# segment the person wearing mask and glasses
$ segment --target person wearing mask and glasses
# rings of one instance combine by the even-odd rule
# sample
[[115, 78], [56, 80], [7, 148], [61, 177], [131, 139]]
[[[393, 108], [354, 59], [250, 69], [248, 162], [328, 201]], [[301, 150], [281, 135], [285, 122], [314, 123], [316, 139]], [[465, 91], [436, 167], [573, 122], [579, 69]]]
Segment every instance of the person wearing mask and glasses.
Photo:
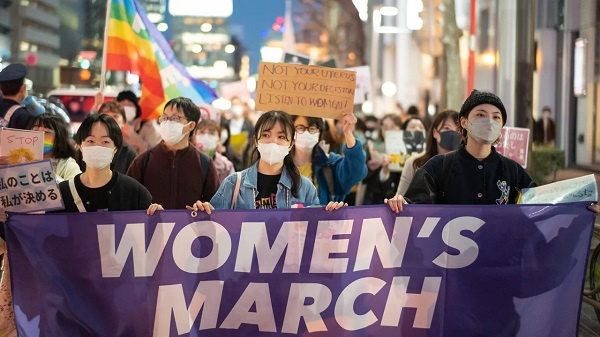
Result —
[[208, 201], [213, 197], [219, 186], [217, 170], [212, 159], [197, 149], [193, 140], [195, 130], [201, 115], [199, 108], [189, 98], [179, 97], [166, 102], [162, 116], [158, 119], [160, 133], [163, 139], [158, 145], [138, 156], [130, 166], [127, 174], [145, 186], [152, 194], [153, 202], [161, 205], [166, 209], [182, 209], [198, 200]]

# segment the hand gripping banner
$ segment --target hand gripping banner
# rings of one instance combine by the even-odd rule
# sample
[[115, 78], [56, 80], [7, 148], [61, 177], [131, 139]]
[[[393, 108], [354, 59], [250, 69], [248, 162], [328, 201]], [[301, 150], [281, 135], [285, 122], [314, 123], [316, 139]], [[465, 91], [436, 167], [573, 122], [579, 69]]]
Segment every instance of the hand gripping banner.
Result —
[[149, 217], [143, 212], [30, 215], [10, 215], [6, 230], [13, 289], [14, 308], [19, 336], [411, 336], [575, 336], [594, 215], [584, 203], [553, 205], [464, 206], [408, 205], [401, 214], [391, 213], [387, 206], [351, 207], [331, 212], [320, 209], [217, 211], [192, 217], [188, 211], [163, 211]]

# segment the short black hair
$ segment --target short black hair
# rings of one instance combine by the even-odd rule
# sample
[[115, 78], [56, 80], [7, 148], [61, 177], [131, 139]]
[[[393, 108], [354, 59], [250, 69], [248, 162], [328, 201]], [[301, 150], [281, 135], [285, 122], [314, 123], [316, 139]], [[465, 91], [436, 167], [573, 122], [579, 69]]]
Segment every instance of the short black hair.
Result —
[[13, 80], [0, 82], [0, 89], [2, 92], [4, 96], [13, 96], [18, 94], [20, 90], [24, 83], [24, 78]]
[[189, 98], [182, 97], [178, 97], [170, 100], [166, 104], [163, 111], [167, 109], [168, 107], [172, 106], [172, 108], [180, 111], [184, 113], [185, 117], [188, 121], [195, 122], [195, 127], [190, 133], [189, 137], [192, 138], [196, 128], [198, 125], [200, 120], [201, 114], [200, 110], [196, 104], [192, 102]]
[[92, 127], [96, 123], [102, 123], [106, 125], [108, 129], [109, 137], [114, 143], [116, 148], [119, 149], [123, 143], [123, 139], [121, 130], [117, 123], [113, 118], [108, 115], [104, 114], [92, 114], [83, 120], [77, 132], [76, 137], [76, 144], [81, 145], [86, 138], [90, 135]]
[[43, 127], [54, 131], [54, 141], [52, 153], [52, 157], [58, 159], [76, 158], [76, 153], [75, 149], [72, 145], [72, 141], [69, 136], [69, 126], [62, 117], [46, 112], [36, 117], [32, 124], [32, 128], [37, 127]]

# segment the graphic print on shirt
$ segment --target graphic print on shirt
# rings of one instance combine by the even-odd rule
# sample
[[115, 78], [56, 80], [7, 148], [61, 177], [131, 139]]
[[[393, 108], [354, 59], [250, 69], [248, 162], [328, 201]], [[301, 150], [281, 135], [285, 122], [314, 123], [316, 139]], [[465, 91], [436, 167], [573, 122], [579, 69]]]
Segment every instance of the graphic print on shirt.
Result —
[[498, 180], [497, 185], [501, 192], [501, 195], [499, 199], [496, 199], [496, 203], [499, 205], [506, 204], [508, 204], [509, 198], [509, 196], [510, 186], [507, 186], [507, 182]]
[[258, 209], [276, 209], [277, 207], [276, 198], [276, 194], [272, 193], [270, 197], [266, 197], [266, 198], [260, 196], [256, 198], [255, 203], [255, 208]]

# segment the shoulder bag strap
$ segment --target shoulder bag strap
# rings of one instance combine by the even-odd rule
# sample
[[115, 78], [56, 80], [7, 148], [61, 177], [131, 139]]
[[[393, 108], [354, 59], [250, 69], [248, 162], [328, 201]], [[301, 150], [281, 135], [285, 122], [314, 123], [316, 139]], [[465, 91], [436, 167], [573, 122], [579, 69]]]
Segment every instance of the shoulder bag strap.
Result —
[[241, 182], [241, 172], [236, 172], [237, 180], [236, 178], [236, 183], [231, 203], [231, 209], [235, 209], [236, 208], [237, 200], [239, 193]]
[[5, 115], [2, 119], [3, 119], [2, 125], [5, 127], [7, 127], [9, 123], [12, 116], [17, 109], [21, 107], [21, 105], [17, 105], [19, 104], [11, 106]]
[[75, 205], [76, 205], [79, 212], [86, 212], [86, 210], [80, 197], [76, 189], [74, 179], [76, 178], [73, 178], [68, 181], [69, 186]]

